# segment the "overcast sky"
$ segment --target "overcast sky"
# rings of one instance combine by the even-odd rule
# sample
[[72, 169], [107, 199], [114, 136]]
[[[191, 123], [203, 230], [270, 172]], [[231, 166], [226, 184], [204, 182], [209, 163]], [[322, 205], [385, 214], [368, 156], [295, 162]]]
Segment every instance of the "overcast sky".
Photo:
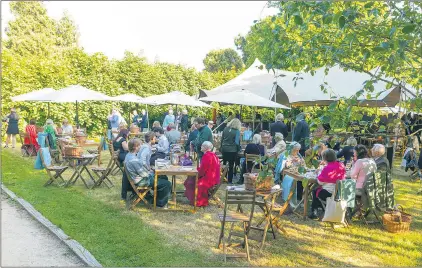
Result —
[[[179, 63], [202, 70], [204, 57], [211, 49], [234, 48], [234, 39], [239, 33], [246, 34], [255, 20], [274, 13], [275, 11], [264, 7], [267, 1], [196, 1], [170, 1], [129, 2], [69, 1], [45, 1], [44, 3], [51, 17], [59, 19], [66, 9], [78, 26], [80, 34], [80, 45], [89, 53], [102, 52], [111, 58], [122, 58], [125, 50], [129, 50], [137, 54], [142, 48], [146, 57], [153, 62], [157, 55], [160, 61]], [[12, 18], [8, 2], [2, 1], [2, 35], [7, 22]]]

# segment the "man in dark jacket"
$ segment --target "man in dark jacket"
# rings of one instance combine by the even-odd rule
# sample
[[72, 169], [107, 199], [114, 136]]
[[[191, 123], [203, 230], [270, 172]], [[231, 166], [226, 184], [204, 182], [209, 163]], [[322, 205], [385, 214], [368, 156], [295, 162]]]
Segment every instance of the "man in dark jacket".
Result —
[[296, 117], [296, 122], [297, 122], [296, 126], [293, 132], [293, 140], [301, 144], [301, 148], [300, 153], [303, 157], [305, 155], [305, 151], [309, 148], [307, 147], [305, 142], [310, 136], [310, 130], [308, 125], [306, 121], [305, 120], [305, 114], [301, 113]]
[[283, 122], [284, 118], [284, 116], [282, 113], [278, 113], [276, 117], [276, 122], [270, 125], [270, 133], [272, 137], [272, 146], [273, 148], [276, 142], [274, 141], [275, 133], [279, 132], [280, 133], [283, 135], [285, 141], [288, 135], [288, 130], [287, 125]]
[[182, 115], [180, 124], [181, 126], [181, 132], [187, 133], [188, 131], [188, 126], [189, 128], [188, 124], [189, 122], [187, 111], [186, 109], [182, 111]]
[[198, 135], [194, 142], [193, 143], [195, 150], [198, 156], [199, 161], [200, 161], [204, 153], [201, 151], [201, 147], [204, 141], [209, 141], [213, 144], [213, 137], [212, 133], [210, 129], [205, 122], [205, 118], [196, 118], [194, 121], [195, 126], [198, 130]]

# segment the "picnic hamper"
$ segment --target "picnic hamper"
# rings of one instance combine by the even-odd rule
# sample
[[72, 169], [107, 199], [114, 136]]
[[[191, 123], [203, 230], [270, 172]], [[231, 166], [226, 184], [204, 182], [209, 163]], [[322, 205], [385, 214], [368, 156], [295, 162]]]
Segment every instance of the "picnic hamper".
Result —
[[65, 146], [64, 149], [64, 155], [67, 156], [81, 156], [83, 152], [82, 148], [80, 147], [69, 146]]
[[404, 210], [402, 206], [398, 205], [392, 210], [386, 211], [384, 215], [382, 216], [382, 220], [384, 228], [389, 232], [394, 233], [401, 233], [408, 232], [410, 229], [410, 225], [412, 220], [412, 216], [409, 214], [404, 212]]

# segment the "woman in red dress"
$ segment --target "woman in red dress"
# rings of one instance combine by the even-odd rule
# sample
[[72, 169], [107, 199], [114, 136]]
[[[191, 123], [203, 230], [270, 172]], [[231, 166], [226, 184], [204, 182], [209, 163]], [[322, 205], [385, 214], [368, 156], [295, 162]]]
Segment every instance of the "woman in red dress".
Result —
[[36, 123], [36, 121], [35, 119], [31, 119], [29, 124], [26, 127], [25, 132], [27, 133], [26, 137], [25, 135], [24, 144], [30, 144], [34, 145], [35, 148], [38, 152], [38, 150], [40, 147], [37, 141]]
[[[219, 159], [214, 152], [211, 151], [213, 147], [212, 143], [206, 140], [201, 147], [201, 151], [204, 152], [200, 165], [198, 168], [198, 187], [197, 206], [208, 206], [208, 190], [215, 185], [220, 183], [220, 163]], [[185, 195], [193, 206], [194, 203], [195, 181], [195, 177], [190, 177], [184, 182], [185, 188]]]

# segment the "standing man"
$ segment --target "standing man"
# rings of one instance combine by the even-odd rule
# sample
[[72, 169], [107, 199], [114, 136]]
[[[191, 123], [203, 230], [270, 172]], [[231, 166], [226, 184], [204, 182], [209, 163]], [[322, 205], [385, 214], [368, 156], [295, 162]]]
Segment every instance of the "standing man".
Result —
[[203, 143], [203, 142], [208, 141], [212, 143], [213, 143], [213, 137], [212, 133], [210, 129], [206, 124], [204, 118], [196, 118], [194, 121], [195, 126], [198, 130], [198, 135], [194, 142], [193, 143], [195, 151], [196, 152], [198, 156], [198, 160], [200, 161], [204, 153], [201, 151], [201, 147]]
[[133, 110], [132, 115], [133, 113], [133, 116], [132, 123], [139, 127], [140, 127], [140, 118], [136, 110]]
[[148, 127], [148, 117], [146, 112], [143, 108], [142, 111], [142, 117], [140, 119], [140, 125], [141, 131], [142, 133], [144, 129]]
[[[309, 144], [305, 144], [308, 143], [310, 134], [310, 130], [308, 125], [306, 121], [305, 120], [305, 115], [304, 113], [300, 113], [296, 118], [296, 122], [297, 122], [296, 126], [293, 132], [293, 140], [301, 144], [301, 148], [299, 152], [303, 158], [305, 156], [305, 152], [308, 148]], [[297, 199], [298, 201], [302, 200], [303, 187], [302, 182], [298, 181], [297, 184]]]
[[288, 130], [287, 125], [283, 122], [284, 118], [284, 116], [282, 113], [278, 113], [276, 117], [276, 122], [270, 125], [270, 133], [272, 137], [272, 147], [274, 147], [275, 143], [276, 143], [274, 137], [275, 137], [275, 133], [279, 132], [279, 133], [283, 134], [284, 139], [286, 140], [288, 135]]
[[187, 111], [185, 108], [182, 112], [181, 123], [180, 121], [181, 127], [181, 132], [187, 133], [188, 131], [188, 123], [189, 121]]

